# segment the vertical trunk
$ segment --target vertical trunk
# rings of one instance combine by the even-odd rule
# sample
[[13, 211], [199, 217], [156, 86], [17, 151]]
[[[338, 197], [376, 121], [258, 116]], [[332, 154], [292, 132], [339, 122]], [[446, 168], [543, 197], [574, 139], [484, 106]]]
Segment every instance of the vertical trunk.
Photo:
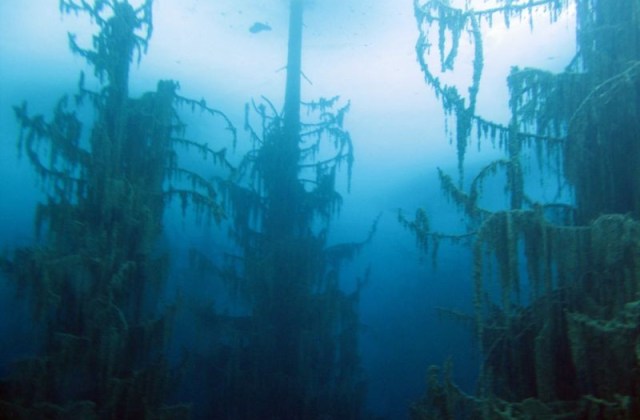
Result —
[[301, 67], [303, 0], [291, 0], [286, 90], [285, 91], [284, 118], [282, 127], [277, 131], [269, 141], [270, 145], [263, 150], [265, 165], [264, 171], [265, 189], [270, 201], [270, 207], [265, 225], [267, 234], [276, 238], [287, 238], [293, 236], [304, 221], [299, 221], [300, 191], [298, 177], [298, 173], [300, 154], [300, 83]]
[[256, 411], [249, 411], [247, 417], [280, 418], [304, 418], [304, 412], [309, 396], [305, 394], [305, 386], [308, 381], [307, 373], [302, 367], [302, 344], [304, 312], [308, 301], [309, 263], [301, 256], [300, 249], [304, 249], [305, 240], [301, 233], [305, 231], [306, 221], [303, 215], [304, 195], [298, 178], [300, 153], [300, 89], [302, 34], [303, 0], [291, 0], [287, 72], [283, 121], [270, 130], [260, 151], [259, 168], [267, 203], [263, 215], [264, 236], [258, 250], [264, 269], [255, 273], [254, 281], [261, 287], [256, 289], [254, 313], [257, 339], [253, 350], [256, 367], [256, 399], [261, 401]]
[[301, 92], [300, 83], [301, 67], [302, 45], [303, 11], [303, 4], [304, 0], [291, 0], [290, 9], [289, 34], [288, 47], [287, 74], [285, 97], [284, 123], [286, 134], [297, 137], [300, 130], [300, 104]]

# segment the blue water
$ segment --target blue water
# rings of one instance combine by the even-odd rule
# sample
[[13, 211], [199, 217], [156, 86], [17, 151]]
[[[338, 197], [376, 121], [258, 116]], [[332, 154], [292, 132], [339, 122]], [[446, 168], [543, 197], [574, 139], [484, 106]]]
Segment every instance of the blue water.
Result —
[[[427, 366], [453, 360], [455, 382], [465, 391], [473, 392], [480, 361], [473, 330], [440, 315], [438, 307], [472, 315], [473, 309], [470, 250], [462, 245], [441, 244], [437, 266], [417, 247], [414, 237], [396, 221], [399, 209], [411, 217], [417, 208], [426, 208], [439, 231], [463, 229], [462, 214], [441, 194], [436, 168], [456, 174], [456, 152], [444, 129], [445, 117], [438, 100], [426, 86], [415, 58], [414, 46], [417, 35], [410, 2], [329, 1], [313, 2], [307, 12], [303, 46], [303, 101], [338, 94], [352, 105], [344, 123], [354, 142], [355, 162], [349, 188], [346, 168], [339, 169], [336, 187], [343, 196], [343, 207], [331, 222], [328, 245], [363, 240], [379, 215], [376, 235], [357, 257], [343, 268], [341, 276], [345, 288], [353, 287], [354, 280], [370, 268], [370, 279], [361, 294], [359, 352], [367, 388], [365, 407], [370, 414], [389, 419], [408, 418], [409, 406], [425, 393]], [[131, 96], [153, 89], [158, 79], [179, 79], [182, 94], [224, 110], [239, 132], [235, 161], [250, 147], [248, 132], [242, 132], [244, 104], [263, 95], [281, 107], [284, 89], [286, 52], [286, 2], [158, 0], [154, 6], [154, 29], [147, 56], [131, 68]], [[32, 112], [48, 115], [61, 94], [74, 94], [80, 72], [85, 70], [90, 89], [99, 86], [84, 60], [68, 51], [67, 30], [78, 34], [78, 41], [90, 46], [90, 34], [97, 30], [82, 16], [61, 16], [55, 0], [34, 0], [22, 3], [2, 2], [0, 9], [0, 133], [0, 246], [7, 256], [15, 248], [36, 244], [33, 221], [36, 205], [43, 197], [42, 188], [27, 159], [16, 151], [19, 127], [11, 107], [27, 101]], [[157, 252], [170, 255], [171, 267], [164, 298], [170, 304], [178, 294], [213, 298], [225, 311], [241, 313], [247, 309], [228, 299], [223, 286], [203, 281], [188, 271], [188, 249], [217, 250], [208, 257], [220, 260], [223, 249], [234, 249], [222, 228], [202, 228], [188, 215], [185, 219], [174, 202], [165, 215]], [[6, 376], [11, 362], [36, 354], [41, 331], [32, 323], [28, 305], [5, 276], [0, 278], [0, 376]], [[197, 113], [181, 110], [190, 135], [199, 141], [229, 146], [220, 126]], [[174, 361], [182, 348], [206, 346], [206, 337], [190, 328], [188, 319], [178, 317], [179, 330], [169, 348]], [[492, 154], [490, 144], [483, 145], [484, 155], [471, 146], [468, 169], [470, 173]], [[499, 119], [508, 114], [498, 98], [482, 97], [486, 111]], [[501, 68], [488, 68], [489, 84], [509, 70], [507, 60]], [[179, 392], [179, 398], [207, 399], [206, 393]], [[507, 95], [501, 82], [496, 81], [495, 95]], [[516, 61], [531, 59], [514, 53]]]

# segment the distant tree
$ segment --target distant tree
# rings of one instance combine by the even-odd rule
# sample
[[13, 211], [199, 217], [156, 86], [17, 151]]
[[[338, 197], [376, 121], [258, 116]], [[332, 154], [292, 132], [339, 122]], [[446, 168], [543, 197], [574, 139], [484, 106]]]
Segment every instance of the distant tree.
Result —
[[[476, 395], [467, 395], [452, 383], [449, 366], [442, 377], [439, 368], [430, 370], [427, 395], [412, 407], [413, 418], [634, 418], [640, 415], [640, 359], [638, 355], [640, 312], [640, 222], [640, 143], [637, 138], [640, 127], [640, 3], [633, 0], [582, 0], [496, 1], [494, 5], [471, 9], [468, 1], [459, 9], [448, 2], [415, 0], [414, 7], [420, 34], [416, 50], [425, 79], [442, 101], [443, 107], [454, 118], [459, 165], [459, 182], [439, 171], [444, 192], [468, 215], [469, 233], [456, 236], [432, 230], [424, 209], [412, 220], [401, 215], [401, 222], [413, 232], [424, 250], [446, 238], [468, 242], [473, 249], [473, 278], [475, 293], [475, 324], [483, 362]], [[513, 68], [508, 78], [511, 118], [507, 126], [483, 119], [476, 113], [475, 105], [483, 68], [482, 25], [491, 25], [496, 18], [502, 18], [508, 27], [514, 19], [529, 18], [533, 29], [535, 13], [544, 12], [553, 20], [569, 7], [576, 9], [578, 52], [565, 71], [557, 74], [531, 68]], [[570, 202], [538, 203], [527, 194], [528, 176], [522, 160], [536, 159], [549, 177], [554, 162], [561, 162], [557, 177], [571, 186], [574, 197]], [[468, 94], [442, 83], [428, 63], [434, 27], [442, 71], [453, 70], [461, 40], [467, 36], [474, 50], [473, 73]], [[489, 163], [477, 173], [465, 192], [463, 178], [464, 159], [468, 140], [489, 137], [505, 152], [505, 157]], [[484, 182], [503, 176], [509, 207], [495, 212], [481, 208]], [[489, 282], [497, 278], [500, 292], [496, 302], [489, 291]], [[530, 296], [523, 298], [520, 290], [530, 290]]]
[[[235, 419], [312, 419], [329, 418], [354, 419], [359, 418], [364, 390], [360, 370], [357, 342], [359, 329], [357, 308], [362, 279], [348, 292], [340, 280], [340, 262], [354, 254], [363, 244], [357, 243], [326, 246], [326, 239], [330, 221], [342, 201], [335, 187], [336, 174], [341, 164], [351, 172], [353, 153], [350, 136], [342, 127], [348, 105], [336, 110], [338, 97], [301, 104], [301, 61], [304, 0], [291, 0], [288, 55], [284, 110], [281, 114], [266, 97], [261, 104], [252, 104], [263, 130], [257, 133], [250, 123], [251, 107], [247, 105], [246, 126], [254, 146], [244, 157], [226, 191], [232, 219], [231, 236], [238, 245], [239, 255], [230, 256], [222, 272], [228, 284], [240, 299], [241, 315], [218, 314], [212, 324], [227, 332], [212, 353], [214, 360], [203, 359], [202, 368], [207, 370], [211, 392], [208, 417]], [[314, 122], [301, 122], [301, 107], [306, 108], [309, 115], [319, 115]]]
[[[223, 118], [235, 139], [235, 131], [223, 113], [207, 107], [204, 101], [196, 102], [177, 96], [177, 82], [160, 81], [157, 90], [132, 99], [128, 92], [130, 63], [145, 54], [152, 31], [152, 0], [147, 0], [136, 9], [128, 1], [108, 0], [85, 1], [60, 0], [61, 13], [85, 13], [99, 28], [91, 49], [81, 48], [72, 34], [68, 35], [72, 52], [85, 58], [101, 85], [101, 91], [87, 90], [83, 73], [75, 100], [78, 110], [87, 100], [95, 111], [86, 123], [80, 120], [69, 96], [60, 99], [50, 120], [40, 115], [30, 116], [26, 103], [14, 110], [22, 129], [19, 145], [41, 181], [46, 200], [37, 207], [35, 223], [41, 239], [35, 246], [16, 250], [12, 258], [1, 261], [3, 270], [29, 300], [41, 331], [39, 354], [14, 364], [10, 376], [1, 380], [0, 409], [3, 418], [181, 418], [189, 416], [188, 406], [165, 406], [167, 394], [175, 385], [177, 371], [169, 366], [165, 352], [174, 307], [162, 308], [157, 304], [167, 272], [167, 258], [155, 251], [161, 231], [163, 215], [169, 200], [179, 199], [185, 211], [190, 206], [200, 218], [219, 222], [225, 215], [211, 180], [178, 165], [178, 148], [193, 149], [220, 165], [226, 165], [224, 150], [216, 151], [183, 137], [185, 127], [177, 117], [176, 105], [185, 104]], [[82, 125], [92, 126], [87, 136]]]

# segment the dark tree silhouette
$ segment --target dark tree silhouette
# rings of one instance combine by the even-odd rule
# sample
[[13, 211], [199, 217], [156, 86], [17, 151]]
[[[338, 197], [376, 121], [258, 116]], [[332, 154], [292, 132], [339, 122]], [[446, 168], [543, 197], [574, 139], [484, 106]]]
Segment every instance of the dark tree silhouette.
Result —
[[[341, 126], [349, 105], [335, 110], [339, 98], [323, 99], [308, 103], [301, 102], [301, 64], [304, 0], [291, 0], [287, 72], [283, 113], [279, 113], [268, 99], [253, 105], [263, 131], [255, 132], [250, 123], [251, 107], [247, 106], [247, 126], [254, 148], [244, 157], [226, 191], [233, 222], [231, 226], [232, 237], [238, 245], [239, 255], [227, 257], [228, 263], [221, 272], [240, 300], [244, 315], [234, 316], [219, 314], [210, 325], [223, 332], [211, 358], [204, 358], [202, 368], [210, 372], [208, 383], [216, 392], [210, 398], [209, 417], [234, 419], [275, 418], [288, 419], [359, 418], [364, 390], [357, 349], [358, 327], [357, 307], [362, 279], [350, 290], [346, 290], [339, 277], [341, 261], [352, 256], [364, 243], [356, 243], [326, 246], [326, 238], [330, 220], [340, 206], [341, 198], [335, 188], [335, 179], [340, 164], [351, 170], [353, 154], [350, 136]], [[317, 115], [317, 120], [309, 122], [300, 121], [301, 108], [307, 108], [309, 116]]]
[[[97, 0], [91, 4], [85, 1], [61, 0], [59, 9], [64, 13], [85, 13], [99, 28], [90, 50], [79, 47], [73, 34], [68, 36], [72, 52], [84, 57], [102, 86], [98, 93], [86, 89], [82, 74], [75, 106], [67, 95], [59, 101], [50, 120], [29, 114], [26, 103], [14, 110], [22, 129], [18, 145], [41, 180], [46, 200], [37, 207], [36, 224], [42, 240], [32, 247], [17, 250], [12, 258], [3, 260], [2, 267], [28, 299], [41, 332], [38, 355], [16, 363], [0, 388], [0, 414], [13, 418], [168, 418], [188, 416], [188, 406], [165, 406], [166, 398], [176, 379], [176, 371], [169, 366], [164, 352], [174, 307], [158, 307], [157, 303], [167, 271], [167, 258], [154, 250], [160, 236], [165, 205], [173, 198], [179, 198], [184, 208], [191, 206], [198, 215], [218, 222], [225, 215], [211, 183], [199, 174], [178, 165], [177, 148], [192, 148], [224, 165], [224, 151], [217, 152], [183, 137], [184, 126], [177, 117], [176, 106], [184, 102], [227, 120], [222, 113], [177, 95], [177, 83], [160, 81], [157, 90], [133, 99], [128, 92], [130, 62], [143, 56], [152, 32], [152, 0], [148, 0], [136, 9], [125, 0]], [[94, 111], [87, 134], [76, 111], [88, 100]]]

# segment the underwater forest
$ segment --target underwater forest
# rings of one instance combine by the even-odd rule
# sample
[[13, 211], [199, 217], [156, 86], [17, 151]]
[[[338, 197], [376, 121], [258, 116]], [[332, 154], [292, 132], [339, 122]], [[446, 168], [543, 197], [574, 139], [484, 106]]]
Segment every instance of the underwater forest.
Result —
[[26, 0], [0, 3], [0, 419], [200, 419], [251, 420], [640, 419], [640, 0]]

